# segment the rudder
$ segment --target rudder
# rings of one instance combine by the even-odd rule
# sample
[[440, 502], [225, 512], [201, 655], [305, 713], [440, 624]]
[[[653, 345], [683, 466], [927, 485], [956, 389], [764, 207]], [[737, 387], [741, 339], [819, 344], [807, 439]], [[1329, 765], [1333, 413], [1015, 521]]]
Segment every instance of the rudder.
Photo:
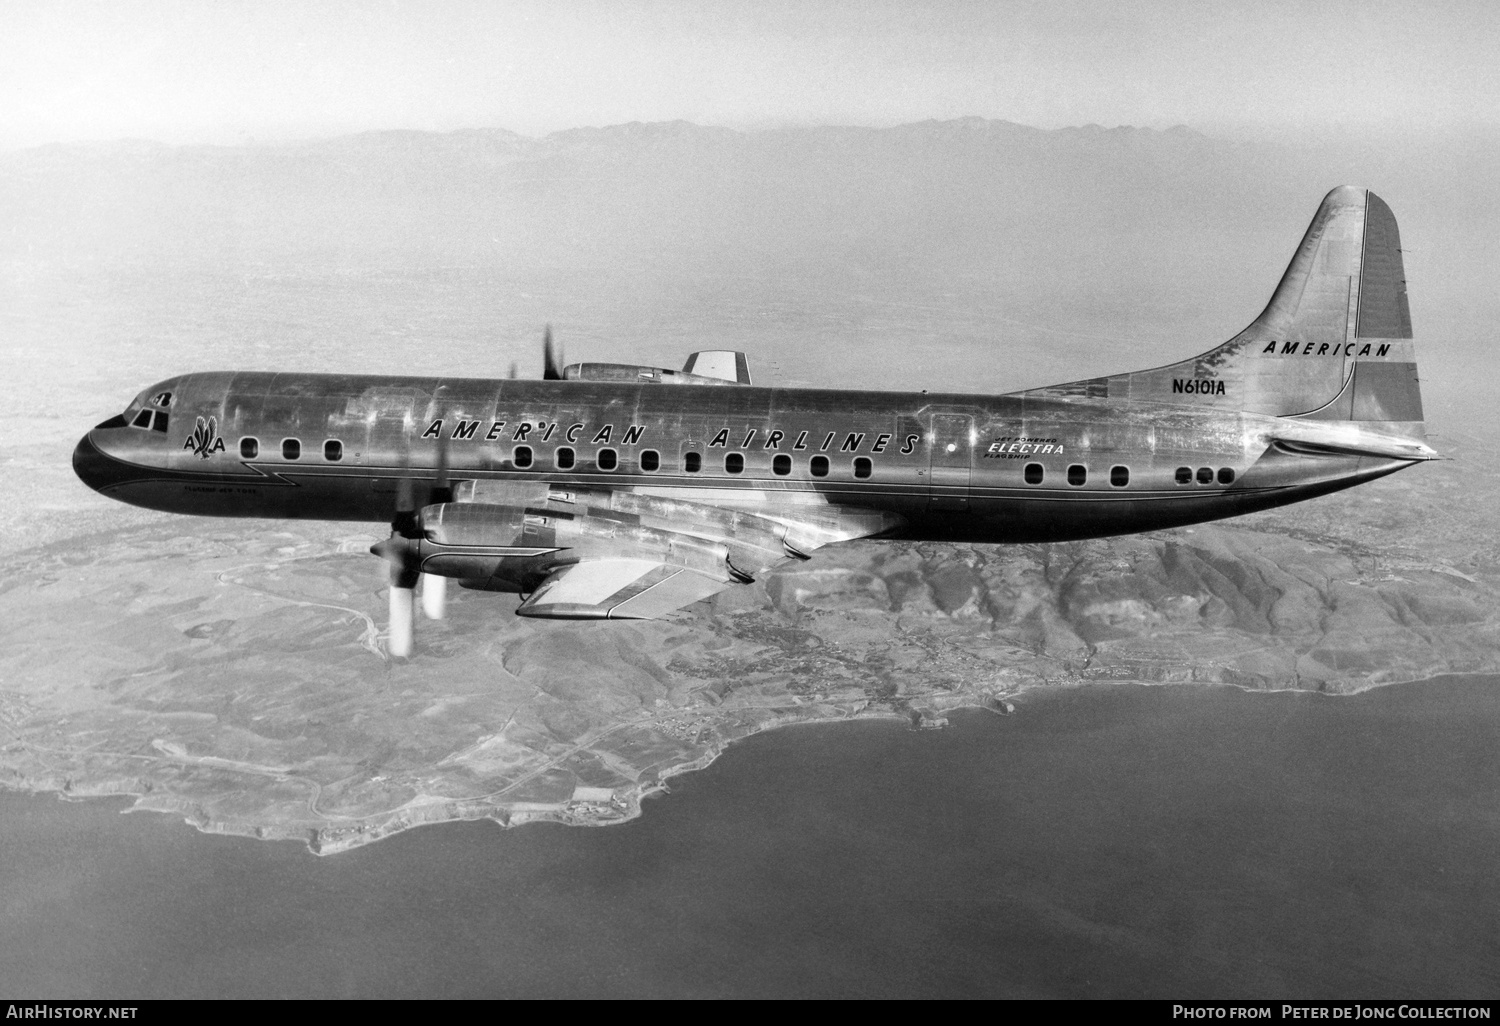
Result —
[[1045, 392], [1079, 393], [1316, 419], [1370, 422], [1420, 436], [1423, 418], [1398, 227], [1388, 204], [1369, 191], [1344, 185], [1327, 194], [1265, 310], [1249, 326], [1223, 345], [1191, 359], [1160, 367], [1055, 387]]

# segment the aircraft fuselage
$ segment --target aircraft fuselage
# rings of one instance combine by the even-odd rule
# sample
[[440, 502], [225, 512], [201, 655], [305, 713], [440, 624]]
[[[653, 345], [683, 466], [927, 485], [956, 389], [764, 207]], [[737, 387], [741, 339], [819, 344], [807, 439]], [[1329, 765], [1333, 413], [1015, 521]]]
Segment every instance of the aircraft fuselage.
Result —
[[679, 387], [656, 384], [228, 372], [190, 374], [167, 380], [142, 393], [125, 414], [87, 433], [74, 454], [78, 476], [104, 494], [146, 508], [196, 515], [392, 522], [402, 487], [423, 506], [445, 460], [453, 481], [491, 487], [546, 485], [678, 496], [718, 505], [833, 504], [893, 514], [885, 537], [1006, 543], [1063, 540], [1137, 532], [1232, 516], [1306, 499], [1402, 469], [1414, 460], [1355, 453], [1291, 451], [1272, 440], [1279, 418], [1189, 405], [1071, 396], [937, 394], [752, 387]]

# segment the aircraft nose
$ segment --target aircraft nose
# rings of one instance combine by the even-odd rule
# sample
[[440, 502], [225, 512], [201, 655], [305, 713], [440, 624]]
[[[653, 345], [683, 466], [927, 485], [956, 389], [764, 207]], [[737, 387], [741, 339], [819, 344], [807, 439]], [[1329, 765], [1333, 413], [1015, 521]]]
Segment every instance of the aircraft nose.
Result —
[[94, 441], [91, 434], [85, 434], [73, 451], [72, 463], [75, 473], [84, 484], [97, 491], [101, 489], [117, 476], [117, 463], [102, 452]]

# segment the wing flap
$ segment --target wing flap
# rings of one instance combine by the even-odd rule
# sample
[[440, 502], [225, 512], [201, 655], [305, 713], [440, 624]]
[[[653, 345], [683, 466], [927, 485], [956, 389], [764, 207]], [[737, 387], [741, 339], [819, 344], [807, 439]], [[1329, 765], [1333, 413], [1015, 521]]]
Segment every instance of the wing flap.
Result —
[[708, 598], [729, 586], [729, 582], [718, 581], [690, 570], [663, 567], [673, 571], [613, 608], [610, 614], [610, 618], [658, 619], [695, 602]]
[[562, 567], [552, 573], [517, 610], [518, 615], [536, 618], [576, 619], [657, 619], [729, 587], [729, 580], [718, 580], [680, 566], [652, 560], [628, 558], [603, 558], [583, 561]]

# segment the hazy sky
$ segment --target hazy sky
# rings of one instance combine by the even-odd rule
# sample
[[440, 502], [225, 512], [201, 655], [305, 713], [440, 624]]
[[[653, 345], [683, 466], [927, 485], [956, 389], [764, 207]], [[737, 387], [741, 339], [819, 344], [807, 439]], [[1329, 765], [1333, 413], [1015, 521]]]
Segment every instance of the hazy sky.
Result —
[[1482, 2], [1409, 3], [1147, 2], [743, 2], [402, 2], [31, 2], [7, 0], [0, 4], [0, 146], [132, 136], [175, 142], [289, 138], [371, 128], [506, 127], [529, 135], [583, 125], [680, 118], [734, 127], [818, 123], [888, 124], [978, 114], [1045, 127], [1090, 123], [1214, 129], [1441, 128], [1500, 121], [1500, 6]]

